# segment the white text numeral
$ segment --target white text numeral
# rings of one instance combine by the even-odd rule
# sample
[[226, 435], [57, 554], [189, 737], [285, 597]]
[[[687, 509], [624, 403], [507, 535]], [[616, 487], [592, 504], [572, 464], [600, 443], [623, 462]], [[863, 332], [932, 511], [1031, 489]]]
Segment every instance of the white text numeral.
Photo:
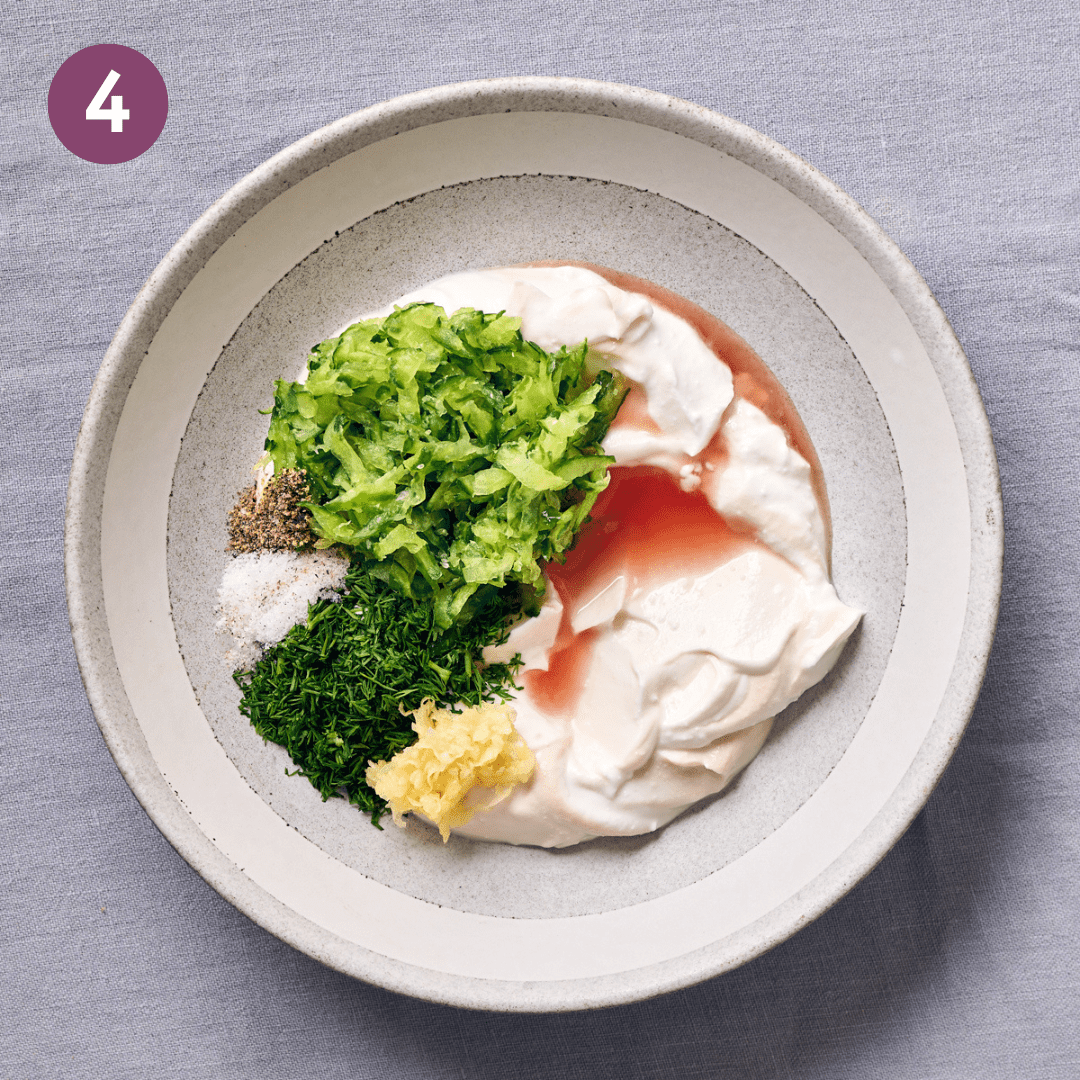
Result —
[[123, 108], [123, 99], [121, 95], [112, 95], [109, 109], [103, 109], [102, 105], [121, 76], [115, 70], [111, 70], [99, 88], [86, 110], [86, 120], [111, 120], [111, 132], [123, 132], [123, 122], [130, 118], [130, 110]]

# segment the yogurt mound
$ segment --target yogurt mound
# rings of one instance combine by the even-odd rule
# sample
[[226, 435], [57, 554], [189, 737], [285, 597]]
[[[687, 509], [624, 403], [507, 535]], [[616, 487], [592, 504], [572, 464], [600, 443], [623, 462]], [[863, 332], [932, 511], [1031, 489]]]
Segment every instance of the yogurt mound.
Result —
[[548, 565], [546, 598], [540, 613], [515, 625], [506, 644], [484, 650], [487, 663], [521, 656], [516, 727], [537, 761], [532, 779], [455, 831], [474, 838], [548, 847], [566, 847], [600, 835], [635, 835], [658, 829], [697, 801], [722, 789], [753, 759], [769, 733], [773, 717], [829, 671], [863, 614], [841, 602], [829, 578], [829, 529], [823, 482], [782, 425], [768, 415], [760, 385], [738, 378], [688, 320], [642, 293], [624, 290], [589, 268], [562, 265], [502, 268], [453, 274], [397, 300], [397, 305], [431, 301], [450, 311], [467, 306], [521, 317], [523, 336], [549, 351], [587, 339], [595, 363], [619, 370], [633, 388], [602, 446], [616, 461], [608, 491], [602, 494], [565, 565]]

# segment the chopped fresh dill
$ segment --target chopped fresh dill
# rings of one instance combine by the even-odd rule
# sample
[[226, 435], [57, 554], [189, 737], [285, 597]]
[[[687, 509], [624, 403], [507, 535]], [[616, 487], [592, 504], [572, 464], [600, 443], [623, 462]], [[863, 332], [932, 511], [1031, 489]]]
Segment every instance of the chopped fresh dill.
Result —
[[486, 587], [470, 597], [468, 619], [442, 631], [435, 626], [432, 605], [408, 599], [354, 562], [346, 579], [347, 592], [340, 602], [321, 601], [311, 606], [307, 621], [297, 625], [250, 670], [233, 674], [243, 694], [240, 708], [261, 736], [286, 748], [298, 771], [318, 789], [324, 800], [339, 794], [370, 815], [376, 826], [388, 807], [365, 782], [368, 762], [386, 760], [415, 741], [410, 718], [400, 711], [416, 709], [426, 697], [443, 706], [479, 705], [482, 700], [509, 699], [513, 684], [513, 665], [483, 665], [480, 659], [483, 647], [506, 640], [509, 620], [523, 608], [519, 589]]

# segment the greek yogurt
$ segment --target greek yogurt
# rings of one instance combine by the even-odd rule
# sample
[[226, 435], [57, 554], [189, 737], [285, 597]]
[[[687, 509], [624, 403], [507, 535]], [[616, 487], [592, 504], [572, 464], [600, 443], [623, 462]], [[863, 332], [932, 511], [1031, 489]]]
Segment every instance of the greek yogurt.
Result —
[[547, 847], [565, 847], [599, 835], [633, 835], [655, 830], [701, 799], [721, 790], [752, 760], [767, 736], [774, 716], [829, 671], [862, 615], [840, 601], [830, 581], [828, 508], [812, 448], [789, 401], [748, 347], [718, 323], [711, 342], [677, 309], [686, 302], [655, 289], [653, 298], [583, 266], [554, 265], [470, 271], [439, 279], [396, 302], [435, 302], [449, 311], [465, 306], [520, 316], [523, 336], [550, 350], [588, 340], [591, 362], [617, 369], [631, 381], [632, 390], [603, 444], [616, 461], [611, 481], [564, 565], [548, 566], [546, 599], [538, 616], [519, 622], [504, 645], [484, 651], [488, 663], [522, 657], [516, 726], [538, 761], [532, 780], [455, 831], [471, 837]]

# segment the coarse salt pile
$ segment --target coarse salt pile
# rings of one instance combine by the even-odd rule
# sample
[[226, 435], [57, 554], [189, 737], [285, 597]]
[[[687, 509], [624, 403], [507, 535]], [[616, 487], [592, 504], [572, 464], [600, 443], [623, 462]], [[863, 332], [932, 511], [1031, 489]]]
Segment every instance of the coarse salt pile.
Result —
[[262, 552], [239, 554], [226, 567], [218, 593], [219, 627], [235, 639], [227, 658], [237, 667], [249, 668], [261, 657], [266, 648], [282, 640], [292, 626], [307, 619], [309, 604], [321, 599], [339, 599], [349, 566], [349, 560], [331, 551], [301, 552]]

